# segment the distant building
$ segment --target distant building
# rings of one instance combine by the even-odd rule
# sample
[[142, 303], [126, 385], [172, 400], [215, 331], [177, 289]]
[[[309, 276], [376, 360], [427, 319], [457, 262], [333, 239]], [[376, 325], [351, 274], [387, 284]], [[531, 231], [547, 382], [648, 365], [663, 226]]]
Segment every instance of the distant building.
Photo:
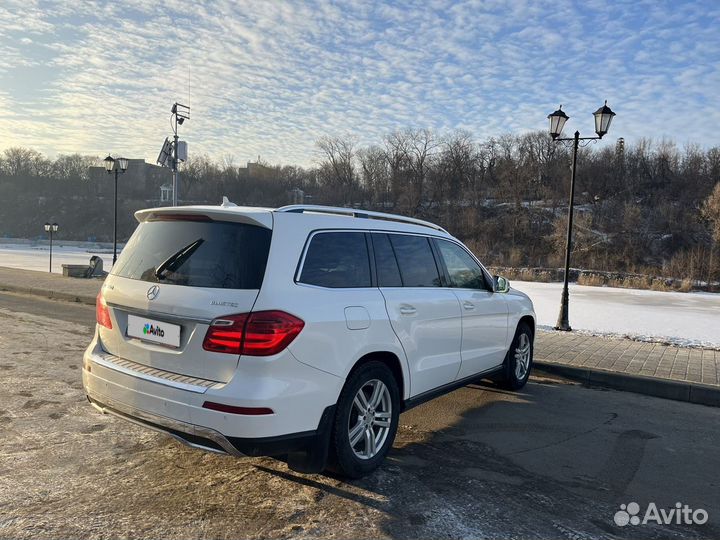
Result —
[[261, 163], [257, 162], [247, 162], [246, 167], [238, 167], [238, 174], [240, 178], [260, 178], [268, 175], [272, 173], [273, 169]]
[[[164, 193], [162, 187], [171, 182], [172, 174], [170, 169], [147, 163], [142, 159], [129, 159], [127, 171], [118, 176], [118, 187], [119, 197], [125, 199], [145, 200], [149, 203], [153, 203], [163, 201]], [[107, 172], [104, 167], [89, 167], [89, 183], [96, 196], [103, 197], [112, 197], [114, 189], [114, 175]], [[170, 183], [170, 200], [172, 197], [172, 187]]]
[[172, 202], [172, 198], [173, 188], [172, 184], [167, 183], [160, 186], [160, 203], [168, 203]]

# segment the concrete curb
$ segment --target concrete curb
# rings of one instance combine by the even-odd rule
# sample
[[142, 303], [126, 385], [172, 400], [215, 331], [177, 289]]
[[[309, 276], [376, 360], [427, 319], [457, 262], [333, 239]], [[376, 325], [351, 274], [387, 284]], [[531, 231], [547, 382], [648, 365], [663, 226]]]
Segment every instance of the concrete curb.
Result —
[[579, 366], [573, 366], [541, 361], [534, 361], [534, 367], [542, 372], [559, 375], [582, 383], [587, 386], [597, 386], [647, 395], [715, 407], [720, 407], [720, 387], [691, 382], [657, 378]]
[[55, 300], [59, 300], [80, 303], [90, 305], [95, 305], [96, 301], [95, 296], [69, 293], [47, 289], [42, 289], [26, 286], [9, 285], [4, 283], [0, 285], [0, 291], [19, 293], [39, 296]]

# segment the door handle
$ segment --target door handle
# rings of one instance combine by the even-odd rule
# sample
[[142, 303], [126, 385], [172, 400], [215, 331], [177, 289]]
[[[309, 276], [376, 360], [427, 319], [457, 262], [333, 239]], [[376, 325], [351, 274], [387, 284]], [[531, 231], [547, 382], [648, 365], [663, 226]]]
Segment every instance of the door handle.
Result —
[[418, 311], [415, 307], [406, 305], [400, 307], [400, 313], [404, 315], [410, 315], [414, 314]]
[[468, 301], [465, 301], [463, 304], [464, 309], [469, 310], [473, 310], [475, 309], [475, 305], [472, 303]]

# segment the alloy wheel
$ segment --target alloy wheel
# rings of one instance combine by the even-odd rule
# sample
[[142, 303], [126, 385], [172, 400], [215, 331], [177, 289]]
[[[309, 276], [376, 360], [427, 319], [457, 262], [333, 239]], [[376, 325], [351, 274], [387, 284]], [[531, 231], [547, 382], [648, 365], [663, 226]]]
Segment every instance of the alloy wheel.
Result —
[[383, 447], [389, 434], [392, 420], [392, 403], [389, 390], [381, 380], [373, 379], [364, 384], [358, 391], [354, 398], [348, 421], [348, 435], [351, 447], [356, 457], [366, 460], [373, 458]]
[[529, 369], [531, 357], [531, 346], [529, 336], [525, 333], [521, 333], [519, 337], [518, 344], [515, 350], [514, 357], [515, 355], [515, 374], [517, 379], [520, 380], [524, 379]]

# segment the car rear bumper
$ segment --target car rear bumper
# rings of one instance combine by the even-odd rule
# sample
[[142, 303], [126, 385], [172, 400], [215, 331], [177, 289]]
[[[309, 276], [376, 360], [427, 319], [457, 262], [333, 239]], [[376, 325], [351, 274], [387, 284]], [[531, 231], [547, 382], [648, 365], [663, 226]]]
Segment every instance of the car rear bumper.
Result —
[[97, 395], [86, 388], [87, 400], [103, 414], [110, 414], [150, 429], [164, 433], [191, 447], [217, 453], [225, 453], [239, 457], [244, 456], [230, 442], [227, 438], [217, 431], [144, 411], [104, 396]]
[[318, 452], [322, 453], [329, 437], [334, 410], [334, 406], [327, 407], [322, 416], [317, 430], [272, 437], [250, 438], [227, 437], [215, 430], [172, 419], [144, 411], [104, 396], [96, 396], [91, 391], [87, 393], [87, 400], [98, 410], [104, 414], [110, 414], [139, 425], [168, 435], [189, 447], [215, 453], [226, 454], [238, 457], [251, 456], [277, 456], [300, 453], [310, 454]]
[[[90, 403], [99, 410], [171, 436], [187, 445], [209, 451], [237, 456], [275, 456], [313, 451], [326, 440], [336, 400], [342, 383], [340, 379], [299, 362], [288, 352], [283, 356], [264, 360], [267, 364], [251, 369], [240, 368], [231, 381], [221, 383], [185, 376], [175, 375], [119, 358], [104, 351], [97, 335], [84, 354], [82, 376], [84, 389]], [[269, 407], [273, 414], [245, 415], [219, 411], [204, 407], [206, 401], [240, 407]]]

